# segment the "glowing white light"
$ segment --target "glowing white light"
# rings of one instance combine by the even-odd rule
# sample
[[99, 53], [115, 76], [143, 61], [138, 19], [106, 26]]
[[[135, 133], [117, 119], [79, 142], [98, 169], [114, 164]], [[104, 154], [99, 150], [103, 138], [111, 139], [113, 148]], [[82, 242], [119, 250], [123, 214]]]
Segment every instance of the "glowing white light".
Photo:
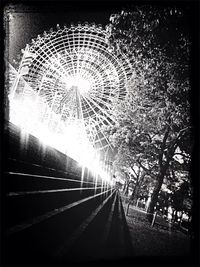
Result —
[[[174, 154], [173, 158], [181, 164], [185, 163], [184, 162], [183, 156], [181, 155], [181, 151], [179, 147], [178, 146], [175, 152], [175, 156]], [[179, 154], [176, 155], [177, 152]]]
[[[12, 84], [10, 91], [14, 92], [10, 100], [10, 121], [18, 126], [26, 132], [35, 136], [43, 143], [49, 145], [66, 154], [80, 163], [83, 167], [87, 167], [94, 173], [94, 177], [101, 176], [106, 183], [110, 183], [111, 180], [109, 172], [105, 170], [104, 166], [98, 158], [94, 146], [102, 150], [110, 145], [109, 141], [102, 130], [102, 126], [115, 124], [115, 117], [112, 115], [113, 105], [117, 99], [121, 99], [124, 95], [126, 84], [132, 71], [128, 58], [129, 57], [112, 54], [108, 48], [106, 40], [107, 34], [101, 27], [86, 25], [78, 26], [76, 30], [69, 31], [66, 27], [57, 31], [54, 39], [54, 34], [46, 34], [42, 37], [37, 38], [34, 42], [26, 47], [34, 59], [27, 68], [27, 73], [21, 71], [19, 79], [12, 80], [12, 74], [10, 77]], [[13, 74], [17, 75], [17, 71], [13, 69]], [[28, 56], [23, 58], [27, 63]], [[26, 75], [26, 79], [22, 78]]]
[[85, 94], [89, 91], [91, 87], [90, 82], [79, 75], [75, 75], [77, 76], [67, 77], [65, 80], [66, 85], [67, 89], [70, 89], [74, 87], [78, 89], [80, 93], [81, 94]]
[[[10, 100], [10, 121], [19, 127], [26, 132], [33, 135], [39, 139], [43, 144], [48, 145], [55, 148], [61, 152], [66, 154], [80, 163], [84, 167], [86, 167], [91, 170], [94, 176], [100, 176], [103, 181], [111, 185], [111, 180], [110, 176], [107, 172], [102, 169], [102, 163], [100, 163], [97, 153], [87, 138], [84, 127], [75, 122], [68, 125], [60, 124], [61, 133], [56, 132], [54, 128], [51, 132], [48, 123], [44, 123], [40, 118], [40, 106], [36, 103], [34, 104], [33, 98], [29, 97]], [[50, 114], [54, 116], [54, 120], [58, 120], [58, 114]]]

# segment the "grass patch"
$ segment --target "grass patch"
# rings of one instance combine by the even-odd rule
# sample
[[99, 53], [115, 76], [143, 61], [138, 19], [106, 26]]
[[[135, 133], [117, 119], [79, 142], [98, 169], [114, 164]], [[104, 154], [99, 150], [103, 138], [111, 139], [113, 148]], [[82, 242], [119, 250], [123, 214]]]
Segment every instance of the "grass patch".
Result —
[[[190, 238], [188, 235], [181, 232], [176, 228], [171, 228], [169, 223], [165, 219], [161, 217], [157, 217], [156, 222], [152, 228], [150, 224], [146, 217], [146, 213], [130, 206], [128, 215], [126, 217], [130, 232], [135, 256], [190, 256]], [[124, 209], [126, 210], [127, 205], [124, 203]]]

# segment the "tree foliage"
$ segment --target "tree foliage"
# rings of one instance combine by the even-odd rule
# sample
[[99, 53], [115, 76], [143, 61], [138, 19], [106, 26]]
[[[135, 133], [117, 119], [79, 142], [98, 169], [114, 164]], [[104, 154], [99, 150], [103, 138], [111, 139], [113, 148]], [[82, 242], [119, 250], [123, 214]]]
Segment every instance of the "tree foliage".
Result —
[[[183, 168], [184, 163], [188, 166], [191, 159], [192, 144], [191, 139], [190, 96], [189, 65], [189, 37], [185, 28], [181, 29], [183, 25], [183, 15], [181, 10], [167, 8], [165, 9], [156, 9], [153, 7], [140, 7], [130, 11], [123, 11], [119, 14], [111, 15], [111, 23], [106, 30], [110, 33], [109, 44], [112, 48], [129, 54], [132, 65], [132, 76], [127, 86], [128, 92], [125, 99], [115, 104], [115, 114], [116, 124], [112, 127], [105, 129], [113, 146], [118, 147], [118, 153], [116, 157], [123, 157], [127, 159], [125, 164], [135, 165], [142, 168], [148, 176], [156, 181], [149, 210], [152, 213], [158, 197], [159, 192], [165, 178], [169, 176], [169, 172], [174, 170], [174, 166]], [[182, 154], [182, 165], [177, 158], [175, 154]]]
[[178, 211], [186, 210], [186, 211], [188, 210], [187, 205], [188, 202], [190, 202], [191, 196], [191, 189], [190, 185], [188, 181], [183, 181], [179, 188], [177, 188], [173, 195], [172, 200], [173, 207]]

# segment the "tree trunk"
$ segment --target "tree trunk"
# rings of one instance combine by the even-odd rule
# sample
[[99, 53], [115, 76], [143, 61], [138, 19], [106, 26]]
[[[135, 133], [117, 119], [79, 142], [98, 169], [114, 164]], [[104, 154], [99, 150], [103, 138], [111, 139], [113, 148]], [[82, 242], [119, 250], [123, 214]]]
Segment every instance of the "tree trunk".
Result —
[[142, 183], [145, 176], [145, 174], [144, 172], [141, 176], [140, 181], [138, 176], [136, 182], [136, 183], [133, 190], [131, 197], [131, 200], [136, 203], [136, 202], [138, 198], [138, 196], [140, 192], [140, 188]]
[[125, 181], [123, 188], [123, 193], [125, 193], [126, 186], [126, 182]]
[[171, 151], [170, 155], [168, 155], [167, 161], [164, 163], [163, 159], [164, 151], [166, 147], [166, 143], [170, 130], [170, 126], [171, 118], [169, 118], [168, 125], [162, 142], [158, 160], [159, 167], [158, 182], [154, 189], [151, 199], [151, 201], [148, 209], [147, 218], [151, 221], [153, 217], [154, 209], [155, 206], [158, 199], [158, 195], [160, 191], [168, 166], [169, 168], [169, 163], [173, 153], [171, 152], [174, 152], [176, 147], [174, 146], [173, 145], [173, 149], [169, 149], [173, 151]]
[[173, 214], [172, 218], [173, 222], [175, 222], [176, 216], [176, 212], [178, 212], [174, 209], [173, 208], [173, 212], [172, 216]]
[[151, 214], [147, 214], [147, 219], [148, 217], [149, 221], [151, 221], [153, 216], [154, 210], [154, 208], [157, 202], [159, 193], [162, 185], [163, 183], [164, 178], [165, 174], [164, 172], [161, 172], [159, 176], [158, 177], [158, 182], [154, 189], [151, 199], [151, 201], [149, 205], [148, 212], [149, 213]]
[[129, 190], [129, 182], [126, 182], [125, 190], [124, 191], [124, 195], [126, 195], [127, 197]]
[[177, 209], [175, 212], [175, 221], [176, 223], [178, 218], [177, 213]]
[[179, 219], [179, 224], [178, 222], [179, 228], [181, 226], [183, 215], [183, 211], [181, 211], [181, 215]]
[[139, 189], [140, 189], [139, 186], [140, 188], [138, 181], [137, 181], [134, 187], [134, 190], [133, 191], [130, 199], [131, 199], [132, 202], [133, 200], [133, 205], [135, 205], [138, 197]]

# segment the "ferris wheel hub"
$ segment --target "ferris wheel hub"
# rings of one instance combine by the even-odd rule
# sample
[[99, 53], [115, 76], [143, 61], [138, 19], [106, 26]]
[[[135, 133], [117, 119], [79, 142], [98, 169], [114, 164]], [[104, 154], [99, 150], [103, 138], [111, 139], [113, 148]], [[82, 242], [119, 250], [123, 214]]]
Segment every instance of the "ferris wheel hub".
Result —
[[66, 87], [68, 89], [77, 89], [80, 94], [83, 95], [87, 94], [91, 88], [91, 85], [89, 81], [81, 76], [82, 75], [76, 75], [69, 77], [65, 79]]
[[[95, 25], [82, 24], [61, 28], [59, 27], [55, 30], [51, 29], [48, 33], [44, 32], [43, 36], [38, 36], [31, 44], [26, 46], [19, 68], [21, 77], [18, 90], [11, 89], [19, 94], [15, 100], [21, 99], [15, 108], [13, 104], [13, 116], [12, 121], [18, 121], [33, 133], [38, 133], [38, 129], [42, 127], [46, 128], [46, 132], [51, 131], [56, 134], [63, 134], [71, 123], [80, 125], [76, 130], [81, 137], [84, 132], [87, 137], [88, 141], [95, 149], [104, 150], [110, 147], [110, 143], [103, 130], [105, 127], [115, 125], [115, 119], [114, 108], [115, 104], [124, 99], [128, 93], [127, 84], [132, 74], [132, 66], [130, 62], [129, 57], [120, 51], [113, 52], [109, 47], [108, 34], [103, 28]], [[28, 98], [32, 104], [27, 102]]]

